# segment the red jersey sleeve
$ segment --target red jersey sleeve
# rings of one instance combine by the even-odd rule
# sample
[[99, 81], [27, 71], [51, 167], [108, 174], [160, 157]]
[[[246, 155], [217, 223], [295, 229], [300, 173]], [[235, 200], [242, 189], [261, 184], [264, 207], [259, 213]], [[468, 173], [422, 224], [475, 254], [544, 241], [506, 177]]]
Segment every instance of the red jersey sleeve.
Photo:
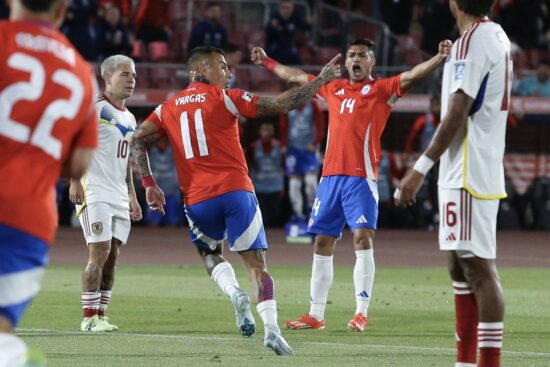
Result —
[[[329, 83], [324, 85], [318, 90], [317, 95], [321, 97], [326, 100], [326, 96], [328, 95], [328, 87], [327, 87], [331, 82]], [[310, 82], [316, 78], [316, 76], [311, 74], [308, 74], [308, 82]]]
[[240, 115], [249, 118], [255, 118], [257, 115], [257, 104], [259, 97], [249, 92], [243, 90], [237, 89], [232, 89], [228, 90], [223, 90], [225, 101], [226, 106], [231, 113], [236, 116]]
[[164, 134], [165, 133], [163, 120], [162, 119], [162, 110], [163, 106], [165, 109], [165, 103], [162, 104], [157, 106], [153, 112], [146, 118], [146, 120], [151, 122], [155, 125], [156, 125], [160, 133]]
[[401, 75], [397, 75], [389, 78], [385, 78], [377, 80], [378, 92], [385, 100], [389, 100], [392, 96], [401, 97], [407, 93], [409, 89], [402, 89], [400, 86], [400, 81]]
[[74, 147], [83, 148], [94, 148], [97, 146], [98, 124], [98, 116], [93, 104], [92, 103], [88, 116], [82, 125], [80, 130], [77, 134], [74, 140]]

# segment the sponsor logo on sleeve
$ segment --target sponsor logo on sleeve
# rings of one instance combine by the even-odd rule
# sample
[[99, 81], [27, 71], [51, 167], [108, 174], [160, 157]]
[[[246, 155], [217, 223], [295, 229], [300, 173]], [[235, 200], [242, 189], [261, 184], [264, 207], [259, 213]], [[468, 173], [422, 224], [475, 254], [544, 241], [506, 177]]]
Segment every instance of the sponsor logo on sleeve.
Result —
[[244, 92], [242, 96], [243, 99], [248, 102], [251, 102], [253, 95], [249, 92]]
[[465, 64], [464, 62], [458, 62], [460, 63], [455, 63], [454, 75], [454, 79], [455, 81], [462, 80], [464, 76]]

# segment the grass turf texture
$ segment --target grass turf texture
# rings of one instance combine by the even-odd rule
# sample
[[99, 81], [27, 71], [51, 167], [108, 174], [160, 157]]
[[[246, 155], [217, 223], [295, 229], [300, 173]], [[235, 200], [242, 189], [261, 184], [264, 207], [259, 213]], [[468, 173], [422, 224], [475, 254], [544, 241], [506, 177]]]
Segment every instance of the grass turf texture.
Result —
[[[19, 333], [31, 347], [43, 351], [50, 366], [255, 366], [262, 364], [273, 366], [438, 366], [452, 366], [454, 362], [454, 322], [452, 289], [445, 268], [378, 268], [375, 281], [374, 296], [369, 312], [371, 317], [365, 334], [354, 333], [347, 329], [347, 322], [353, 315], [355, 306], [351, 267], [336, 267], [326, 314], [327, 328], [319, 331], [306, 330], [298, 331], [283, 329], [283, 333], [297, 355], [291, 359], [276, 356], [263, 346], [263, 327], [257, 313], [253, 310], [258, 326], [257, 334], [250, 339], [243, 339], [238, 333], [231, 304], [207, 275], [202, 266], [119, 266], [111, 305], [108, 311], [111, 321], [120, 327], [120, 331], [96, 336], [78, 332], [81, 320], [80, 281], [82, 267], [68, 266], [53, 266], [48, 268], [41, 291], [20, 325]], [[550, 366], [550, 270], [536, 269], [500, 269], [507, 303], [502, 366]], [[271, 266], [270, 271], [275, 280], [280, 326], [287, 319], [292, 319], [308, 311], [310, 267]], [[250, 286], [241, 267], [235, 267], [241, 285], [250, 293]]]

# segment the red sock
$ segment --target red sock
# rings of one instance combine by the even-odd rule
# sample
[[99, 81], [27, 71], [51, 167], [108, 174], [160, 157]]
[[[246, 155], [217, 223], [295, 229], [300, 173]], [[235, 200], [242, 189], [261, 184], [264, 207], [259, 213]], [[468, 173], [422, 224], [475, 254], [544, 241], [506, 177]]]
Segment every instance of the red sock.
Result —
[[89, 318], [98, 315], [99, 307], [101, 296], [101, 292], [81, 292], [81, 299], [83, 310], [83, 318]]
[[490, 323], [484, 322], [480, 322], [478, 326], [478, 341], [480, 352], [480, 359], [478, 367], [500, 367], [500, 354], [502, 346], [503, 330], [503, 322], [494, 322]]
[[476, 361], [477, 345], [477, 334], [478, 314], [476, 301], [472, 290], [466, 282], [453, 282], [455, 297], [456, 328], [457, 348], [457, 362], [473, 364], [475, 365]]

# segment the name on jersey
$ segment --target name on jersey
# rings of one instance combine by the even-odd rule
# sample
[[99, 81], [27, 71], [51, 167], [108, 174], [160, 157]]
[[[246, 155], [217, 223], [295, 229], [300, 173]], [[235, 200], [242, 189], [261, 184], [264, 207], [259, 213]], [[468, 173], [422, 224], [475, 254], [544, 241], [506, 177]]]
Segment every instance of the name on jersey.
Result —
[[34, 35], [27, 33], [21, 32], [16, 34], [15, 38], [17, 46], [36, 52], [45, 52], [51, 54], [72, 66], [76, 65], [75, 51], [57, 40], [41, 35]]
[[202, 103], [206, 101], [206, 93], [202, 93], [198, 94], [194, 94], [181, 97], [177, 98], [175, 101], [176, 106], [179, 106], [184, 105], [188, 103]]

